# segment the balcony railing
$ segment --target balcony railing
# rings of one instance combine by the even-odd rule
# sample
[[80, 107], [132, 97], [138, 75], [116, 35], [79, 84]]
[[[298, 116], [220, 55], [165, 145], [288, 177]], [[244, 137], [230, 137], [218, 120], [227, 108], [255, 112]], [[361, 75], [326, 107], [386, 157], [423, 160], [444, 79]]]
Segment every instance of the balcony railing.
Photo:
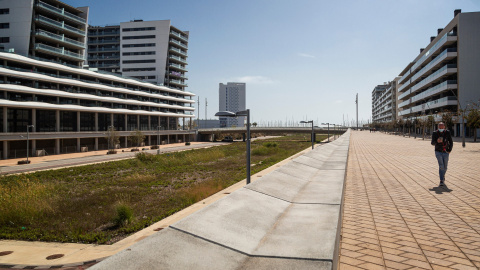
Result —
[[447, 80], [449, 81], [445, 81], [435, 86], [430, 88], [423, 92], [411, 98], [411, 102], [415, 102], [419, 100], [424, 99], [430, 96], [438, 93], [444, 90], [443, 88], [448, 89], [447, 85], [451, 85], [456, 87], [457, 81], [455, 80]]
[[43, 36], [51, 38], [56, 40], [59, 41], [72, 44], [73, 45], [75, 45], [84, 49], [85, 47], [84, 43], [68, 38], [67, 38], [62, 35], [55, 34], [47, 31], [41, 30], [36, 30], [35, 34], [41, 36]]
[[76, 34], [81, 34], [79, 35], [85, 36], [85, 31], [81, 30], [65, 24], [64, 23], [63, 21], [59, 22], [46, 17], [41, 15], [36, 15], [36, 21], [43, 23], [45, 23], [51, 26], [53, 26], [62, 30], [65, 30], [73, 32]]
[[186, 67], [182, 66], [178, 64], [172, 63], [167, 64], [171, 67], [173, 67], [181, 70], [187, 72], [187, 71]]
[[169, 83], [173, 83], [184, 86], [187, 86], [187, 84], [179, 80], [171, 79], [170, 78]]
[[457, 65], [455, 64], [447, 64], [418, 83], [411, 87], [410, 91], [413, 93], [418, 90], [420, 89], [427, 84], [439, 78], [444, 74], [441, 73], [447, 73], [448, 71], [448, 69], [455, 69], [455, 73], [456, 71]]
[[75, 58], [81, 60], [85, 59], [84, 58], [83, 55], [66, 50], [62, 47], [63, 48], [58, 48], [43, 44], [37, 43], [35, 45], [35, 50], [45, 50], [50, 52], [53, 53], [65, 56], [70, 56], [68, 57]]
[[413, 76], [412, 76], [411, 80], [412, 82], [416, 80], [417, 79], [434, 66], [444, 60], [444, 59], [449, 56], [447, 54], [450, 52], [457, 52], [457, 48], [447, 48], [434, 59], [430, 62]]
[[169, 74], [171, 76], [180, 77], [178, 78], [187, 79], [189, 78], [183, 74], [176, 72], [168, 72], [170, 73], [166, 73]]
[[111, 40], [100, 40], [88, 41], [88, 44], [98, 44], [113, 43], [119, 43], [120, 41], [120, 39], [113, 39]]
[[88, 56], [89, 61], [91, 59], [99, 60], [97, 59], [104, 60], [110, 60], [119, 59], [120, 57], [120, 55], [112, 55], [108, 56], [102, 55], [96, 55], [92, 56]]
[[173, 39], [169, 39], [170, 42], [175, 44], [178, 45], [183, 48], [188, 49], [187, 45], [179, 41]]
[[175, 36], [180, 38], [185, 41], [188, 41], [188, 37], [174, 31], [170, 31], [170, 35], [171, 34]]
[[107, 48], [104, 47], [100, 48], [88, 49], [88, 52], [97, 52], [112, 51], [120, 51], [120, 48], [119, 47]]
[[412, 67], [411, 70], [413, 71], [415, 70], [431, 55], [440, 47], [447, 41], [449, 36], [456, 36], [455, 34], [447, 33], [440, 39], [426, 52], [424, 54]]
[[171, 51], [174, 51], [185, 56], [185, 57], [187, 56], [187, 52], [177, 48], [171, 47], [169, 47], [170, 52]]
[[120, 31], [92, 31], [87, 34], [92, 37], [96, 36], [100, 36], [115, 35], [120, 35]]
[[187, 64], [186, 59], [184, 59], [180, 57], [174, 55], [170, 55], [169, 58], [171, 59], [175, 59], [173, 60], [179, 61], [185, 64]]
[[66, 18], [71, 19], [72, 19], [77, 22], [84, 24], [86, 23], [86, 19], [83, 18], [68, 12], [63, 9], [55, 7], [46, 3], [39, 1], [36, 4], [37, 7], [40, 7], [48, 10], [57, 14], [61, 15]]

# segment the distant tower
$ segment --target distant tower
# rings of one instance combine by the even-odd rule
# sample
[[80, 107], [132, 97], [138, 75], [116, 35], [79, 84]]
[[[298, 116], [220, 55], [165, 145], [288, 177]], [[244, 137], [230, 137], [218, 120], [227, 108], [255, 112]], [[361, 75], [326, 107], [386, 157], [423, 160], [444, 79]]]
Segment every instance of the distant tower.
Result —
[[[244, 83], [228, 82], [226, 85], [222, 83], [219, 84], [219, 111], [227, 111], [236, 112], [246, 110], [246, 84]], [[233, 127], [231, 126], [239, 127], [243, 127], [245, 122], [245, 117], [241, 117], [233, 118], [232, 117], [224, 118], [220, 117], [220, 127]]]

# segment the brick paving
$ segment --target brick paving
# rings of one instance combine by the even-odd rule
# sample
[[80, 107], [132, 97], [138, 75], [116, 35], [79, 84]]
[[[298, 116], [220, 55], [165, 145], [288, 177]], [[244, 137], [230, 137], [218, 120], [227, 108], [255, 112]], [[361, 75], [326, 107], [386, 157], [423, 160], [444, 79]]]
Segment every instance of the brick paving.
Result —
[[365, 131], [352, 132], [346, 181], [339, 269], [480, 269], [480, 143], [467, 143], [466, 148], [462, 148], [460, 143], [454, 143], [446, 176], [446, 187], [439, 188], [438, 167], [431, 141], [390, 135]]

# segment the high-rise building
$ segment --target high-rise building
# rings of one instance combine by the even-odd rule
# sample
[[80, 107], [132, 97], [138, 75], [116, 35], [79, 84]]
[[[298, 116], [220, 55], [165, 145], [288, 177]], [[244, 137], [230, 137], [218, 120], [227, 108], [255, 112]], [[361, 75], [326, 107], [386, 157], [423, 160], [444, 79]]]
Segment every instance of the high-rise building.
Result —
[[[228, 82], [226, 85], [222, 83], [219, 84], [219, 111], [229, 111], [235, 113], [241, 111], [246, 110], [246, 84], [244, 83]], [[220, 127], [243, 127], [245, 123], [246, 117], [243, 116], [234, 118], [232, 117], [220, 117]]]
[[53, 61], [67, 65], [81, 67], [84, 62], [84, 56], [88, 15], [89, 7], [73, 7], [60, 1], [54, 0], [4, 0], [0, 2], [0, 45], [6, 50], [22, 55], [32, 57], [42, 60]]
[[[398, 115], [404, 119], [423, 118], [433, 115], [436, 121], [440, 121], [442, 112], [448, 111], [456, 113], [461, 109], [465, 109], [470, 102], [478, 102], [480, 95], [479, 87], [480, 83], [480, 78], [478, 74], [480, 69], [480, 12], [463, 13], [459, 10], [455, 10], [453, 19], [443, 28], [438, 29], [437, 35], [430, 38], [430, 43], [424, 48], [420, 49], [420, 53], [413, 61], [408, 64], [400, 74], [398, 93]], [[459, 136], [464, 128], [459, 122], [460, 118], [456, 117], [454, 131], [455, 135]]]
[[128, 22], [123, 22], [118, 25], [98, 27], [96, 26], [90, 26], [88, 33], [88, 63], [90, 68], [96, 68], [107, 71], [120, 73], [124, 75], [167, 86], [174, 89], [183, 90], [187, 87], [187, 78], [186, 73], [188, 42], [189, 32], [181, 30], [171, 25], [170, 20], [145, 21], [141, 20], [136, 20]]
[[372, 122], [378, 122], [376, 123], [385, 122], [391, 122], [396, 120], [396, 96], [397, 84], [399, 77], [383, 85], [377, 85], [372, 92]]
[[[85, 34], [88, 16], [88, 7], [76, 8], [56, 0], [1, 0], [0, 5], [0, 44], [4, 48], [0, 53], [0, 147], [0, 155], [3, 159], [27, 156], [26, 132], [29, 131], [29, 156], [107, 149], [108, 144], [105, 138], [107, 129], [111, 126], [118, 131], [121, 147], [133, 146], [126, 140], [133, 130], [141, 130], [146, 136], [145, 145], [152, 145], [189, 140], [194, 133], [185, 127], [186, 119], [193, 119], [194, 94], [186, 91], [181, 87], [172, 88], [109, 72], [84, 69]], [[143, 31], [127, 26], [109, 29], [122, 37], [128, 37], [125, 44], [136, 44], [136, 39], [143, 40]], [[118, 65], [119, 69], [135, 68], [136, 63], [126, 62]], [[99, 57], [108, 57], [115, 54], [108, 54], [105, 47], [99, 46]], [[152, 55], [142, 55], [142, 50], [138, 58], [124, 58], [125, 61], [146, 59]], [[174, 49], [167, 38], [162, 46], [170, 50]], [[135, 52], [121, 48], [120, 52], [134, 55]], [[171, 79], [168, 69], [160, 75]], [[131, 28], [126, 33], [136, 32], [135, 35], [123, 34], [122, 30]], [[169, 32], [174, 28], [169, 28], [167, 35], [176, 35]], [[107, 44], [106, 39], [97, 44]], [[142, 34], [137, 39], [137, 32]]]

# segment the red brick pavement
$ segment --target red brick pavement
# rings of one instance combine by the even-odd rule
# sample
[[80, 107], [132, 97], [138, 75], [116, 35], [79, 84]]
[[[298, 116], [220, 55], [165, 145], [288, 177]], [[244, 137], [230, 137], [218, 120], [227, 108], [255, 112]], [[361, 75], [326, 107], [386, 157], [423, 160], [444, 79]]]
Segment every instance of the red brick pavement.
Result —
[[340, 259], [340, 269], [480, 269], [480, 143], [467, 143], [466, 148], [462, 148], [460, 143], [455, 143], [450, 158], [446, 179], [447, 187], [439, 188], [438, 167], [431, 141], [362, 131], [364, 132], [352, 132], [345, 192]]

